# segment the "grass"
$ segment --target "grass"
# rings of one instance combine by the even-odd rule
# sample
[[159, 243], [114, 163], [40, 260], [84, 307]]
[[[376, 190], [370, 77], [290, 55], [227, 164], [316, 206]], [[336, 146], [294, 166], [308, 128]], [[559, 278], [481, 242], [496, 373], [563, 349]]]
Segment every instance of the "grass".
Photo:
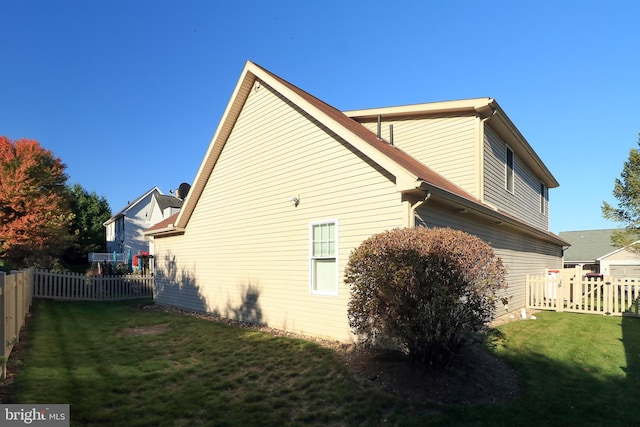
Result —
[[[463, 407], [436, 406], [418, 407], [356, 381], [332, 351], [308, 341], [271, 335], [265, 332], [154, 310], [133, 309], [130, 303], [78, 303], [38, 301], [31, 322], [23, 369], [17, 379], [16, 403], [70, 403], [72, 425], [180, 426], [203, 425], [227, 426], [286, 425], [498, 425], [625, 426], [638, 424], [637, 403], [640, 399], [640, 319], [546, 312], [537, 314], [539, 320], [515, 322], [503, 325], [492, 334], [490, 349], [508, 362], [521, 374], [522, 390], [516, 399], [499, 405]], [[153, 335], [131, 334], [137, 328], [159, 326], [161, 333]]]

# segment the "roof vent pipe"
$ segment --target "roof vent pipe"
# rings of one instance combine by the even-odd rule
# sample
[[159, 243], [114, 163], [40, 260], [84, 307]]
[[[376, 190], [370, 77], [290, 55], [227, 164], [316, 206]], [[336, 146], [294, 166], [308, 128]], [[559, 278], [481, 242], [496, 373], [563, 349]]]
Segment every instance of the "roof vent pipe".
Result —
[[391, 147], [392, 146], [394, 146], [393, 126], [393, 124], [390, 124], [389, 127], [390, 139], [389, 139]]
[[381, 114], [378, 114], [377, 119], [377, 136], [378, 140], [380, 140], [382, 139], [381, 132]]

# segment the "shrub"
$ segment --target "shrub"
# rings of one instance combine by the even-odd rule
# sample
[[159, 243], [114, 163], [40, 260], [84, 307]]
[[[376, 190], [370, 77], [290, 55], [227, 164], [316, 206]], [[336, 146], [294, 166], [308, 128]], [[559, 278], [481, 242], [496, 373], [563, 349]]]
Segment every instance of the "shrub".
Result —
[[349, 324], [355, 333], [360, 335], [364, 342], [374, 343], [391, 342], [401, 346], [414, 359], [424, 364], [445, 366], [494, 318], [499, 293], [506, 289], [505, 270], [500, 259], [496, 257], [491, 247], [480, 239], [464, 232], [447, 228], [419, 228], [397, 229], [372, 236], [351, 253], [345, 272], [345, 282], [351, 287], [351, 296], [348, 307]]

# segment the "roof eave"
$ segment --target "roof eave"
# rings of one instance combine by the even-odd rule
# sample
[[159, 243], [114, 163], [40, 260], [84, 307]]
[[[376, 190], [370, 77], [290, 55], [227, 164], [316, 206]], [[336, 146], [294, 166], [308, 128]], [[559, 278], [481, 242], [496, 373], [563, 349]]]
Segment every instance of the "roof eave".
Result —
[[367, 121], [377, 119], [378, 115], [383, 115], [386, 119], [400, 117], [408, 117], [426, 115], [442, 114], [461, 113], [478, 113], [483, 114], [490, 111], [494, 102], [493, 98], [474, 98], [462, 100], [446, 101], [398, 106], [345, 111], [344, 114], [353, 119], [360, 121]]
[[176, 224], [180, 229], [185, 227], [195, 207], [212, 171], [240, 113], [249, 92], [256, 77], [251, 71], [255, 66], [248, 60], [245, 65], [224, 112], [222, 116], [205, 154], [204, 159], [197, 172], [192, 185], [184, 201], [176, 222]]
[[425, 181], [421, 181], [417, 187], [424, 191], [430, 191], [436, 195], [440, 195], [470, 211], [474, 211], [485, 216], [491, 217], [494, 221], [495, 225], [501, 225], [508, 224], [528, 233], [547, 241], [562, 246], [571, 246], [570, 243], [558, 236], [548, 231], [542, 230], [527, 223], [519, 220], [501, 211], [495, 207], [491, 206], [479, 201], [475, 201], [450, 192]]
[[166, 237], [172, 235], [176, 235], [185, 233], [185, 229], [173, 226], [168, 226], [155, 230], [145, 231], [141, 234], [146, 237]]

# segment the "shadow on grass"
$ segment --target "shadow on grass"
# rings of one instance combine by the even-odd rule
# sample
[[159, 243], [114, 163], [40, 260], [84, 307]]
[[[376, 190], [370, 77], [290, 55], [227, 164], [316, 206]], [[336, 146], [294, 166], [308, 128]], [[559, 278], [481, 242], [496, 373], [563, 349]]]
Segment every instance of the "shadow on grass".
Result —
[[625, 349], [626, 367], [620, 367], [626, 372], [626, 380], [632, 388], [640, 390], [640, 318], [628, 316], [623, 316], [621, 324], [622, 328], [622, 341]]
[[[638, 424], [637, 404], [640, 400], [640, 319], [628, 317], [607, 318], [588, 314], [547, 313], [537, 316], [543, 320], [516, 322], [520, 325], [511, 325], [490, 335], [487, 346], [509, 362], [521, 375], [521, 389], [516, 399], [491, 407], [485, 407], [449, 409], [446, 425], [504, 425], [520, 421], [523, 425], [594, 426], [626, 426]], [[517, 336], [518, 343], [511, 341]]]
[[[25, 401], [71, 404], [75, 424], [162, 425], [169, 422], [198, 424], [206, 421], [223, 425], [285, 425], [292, 422], [301, 425], [492, 425], [624, 426], [637, 425], [637, 403], [640, 399], [640, 319], [590, 317], [595, 321], [565, 315], [544, 317], [534, 322], [521, 322], [494, 335], [493, 347], [521, 373], [522, 389], [515, 399], [495, 405], [475, 406], [415, 406], [354, 382], [330, 351], [299, 340], [253, 334], [221, 324], [195, 321], [189, 317], [155, 312], [133, 311], [124, 303], [69, 303], [42, 301], [35, 324], [32, 355], [22, 380]], [[171, 323], [171, 329], [163, 335], [122, 338], [113, 332], [126, 327], [146, 324]], [[248, 285], [244, 288], [244, 302], [228, 314], [239, 319], [260, 318], [257, 296]], [[593, 347], [570, 358], [553, 348], [575, 339], [576, 345], [566, 348]], [[623, 348], [619, 346], [620, 330], [621, 327]], [[576, 328], [587, 334], [573, 333]], [[604, 353], [605, 342], [610, 353]], [[588, 333], [593, 326], [593, 337]]]

